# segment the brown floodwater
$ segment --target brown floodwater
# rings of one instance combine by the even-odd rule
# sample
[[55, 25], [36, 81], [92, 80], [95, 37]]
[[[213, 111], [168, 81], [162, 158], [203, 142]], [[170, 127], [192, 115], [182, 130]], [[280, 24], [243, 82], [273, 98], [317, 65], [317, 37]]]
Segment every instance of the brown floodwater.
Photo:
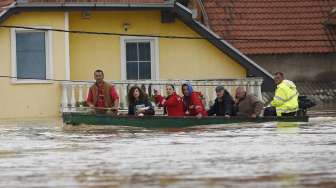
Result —
[[12, 122], [0, 122], [0, 187], [69, 187], [73, 188], [82, 187], [86, 188], [129, 187], [194, 187], [298, 187], [336, 187], [336, 117], [314, 117], [307, 123], [285, 123], [241, 124], [219, 125], [177, 130], [150, 130], [121, 127], [112, 128], [102, 127], [62, 127], [59, 119]]

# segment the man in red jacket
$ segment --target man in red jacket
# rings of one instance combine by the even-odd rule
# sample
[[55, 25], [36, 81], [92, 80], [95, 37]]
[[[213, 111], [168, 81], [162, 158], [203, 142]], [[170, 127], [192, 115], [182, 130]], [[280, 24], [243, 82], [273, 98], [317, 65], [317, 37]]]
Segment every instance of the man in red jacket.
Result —
[[202, 100], [200, 92], [195, 92], [190, 84], [183, 84], [182, 87], [182, 91], [184, 95], [183, 99], [184, 105], [184, 107], [186, 115], [196, 116], [198, 117], [207, 116], [207, 112], [202, 102]]
[[[167, 111], [168, 116], [184, 116], [184, 109], [183, 102], [182, 98], [178, 95], [176, 94], [175, 89], [173, 85], [167, 85], [166, 88], [167, 96], [165, 100], [161, 95], [157, 95], [157, 100], [159, 100], [159, 105], [165, 107]], [[161, 97], [158, 97], [159, 96]]]

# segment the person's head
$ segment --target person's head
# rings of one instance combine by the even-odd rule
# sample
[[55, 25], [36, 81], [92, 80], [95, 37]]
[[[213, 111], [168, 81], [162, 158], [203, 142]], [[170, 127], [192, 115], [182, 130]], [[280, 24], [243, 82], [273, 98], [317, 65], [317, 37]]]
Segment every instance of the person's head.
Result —
[[277, 85], [281, 83], [284, 79], [284, 74], [281, 72], [276, 72], [274, 75], [274, 81]]
[[220, 98], [224, 96], [225, 90], [223, 86], [217, 86], [215, 89], [217, 97]]
[[153, 94], [155, 95], [159, 95], [160, 93], [160, 87], [158, 86], [153, 86]]
[[186, 84], [186, 83], [182, 85], [182, 92], [184, 96], [189, 96], [192, 92], [193, 90], [191, 85], [190, 84]]
[[133, 103], [137, 100], [141, 100], [145, 99], [145, 95], [146, 96], [142, 89], [141, 88], [137, 86], [132, 86], [134, 87], [131, 87], [129, 91], [127, 96], [128, 100], [129, 103]]
[[239, 86], [238, 88], [237, 86], [236, 93], [236, 97], [237, 99], [241, 99], [245, 97], [246, 95], [246, 89], [245, 91], [244, 87]]
[[173, 94], [175, 90], [174, 85], [170, 84], [166, 85], [166, 92], [168, 96]]
[[101, 83], [104, 79], [104, 75], [103, 71], [98, 69], [99, 70], [95, 70], [94, 73], [94, 78], [96, 81], [96, 83]]

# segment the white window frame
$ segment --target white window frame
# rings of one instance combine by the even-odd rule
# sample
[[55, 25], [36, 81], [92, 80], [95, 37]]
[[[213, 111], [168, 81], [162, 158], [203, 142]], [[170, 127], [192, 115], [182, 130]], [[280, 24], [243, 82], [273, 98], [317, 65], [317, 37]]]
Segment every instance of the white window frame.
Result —
[[[53, 66], [52, 45], [52, 33], [50, 30], [48, 31], [35, 30], [31, 29], [16, 28], [12, 28], [11, 31], [11, 65], [12, 70], [11, 73], [12, 79], [11, 79], [13, 84], [23, 84], [44, 83], [53, 83], [52, 81], [47, 79], [53, 79]], [[46, 79], [48, 80], [28, 79], [17, 79], [17, 69], [16, 38], [16, 33], [18, 32], [44, 32], [45, 34], [45, 44], [46, 64]], [[53, 29], [49, 26], [35, 26], [36, 28], [51, 29]]]
[[127, 80], [126, 63], [126, 42], [150, 42], [151, 52], [151, 80], [159, 80], [159, 41], [157, 37], [146, 37], [126, 36], [122, 36], [121, 38], [120, 36], [121, 54], [121, 80]]

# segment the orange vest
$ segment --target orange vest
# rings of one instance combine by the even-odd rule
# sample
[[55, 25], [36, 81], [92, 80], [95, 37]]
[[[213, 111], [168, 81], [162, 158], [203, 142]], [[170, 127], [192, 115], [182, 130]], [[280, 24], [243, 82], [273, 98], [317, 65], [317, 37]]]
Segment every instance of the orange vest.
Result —
[[[109, 83], [104, 82], [103, 88], [104, 98], [105, 108], [109, 108], [113, 106], [113, 102], [111, 101], [110, 90], [113, 89], [112, 85], [108, 84]], [[92, 91], [93, 97], [93, 104], [95, 105], [97, 104], [98, 96], [99, 98], [98, 93], [98, 88], [97, 84], [95, 84], [91, 86], [90, 89]]]

